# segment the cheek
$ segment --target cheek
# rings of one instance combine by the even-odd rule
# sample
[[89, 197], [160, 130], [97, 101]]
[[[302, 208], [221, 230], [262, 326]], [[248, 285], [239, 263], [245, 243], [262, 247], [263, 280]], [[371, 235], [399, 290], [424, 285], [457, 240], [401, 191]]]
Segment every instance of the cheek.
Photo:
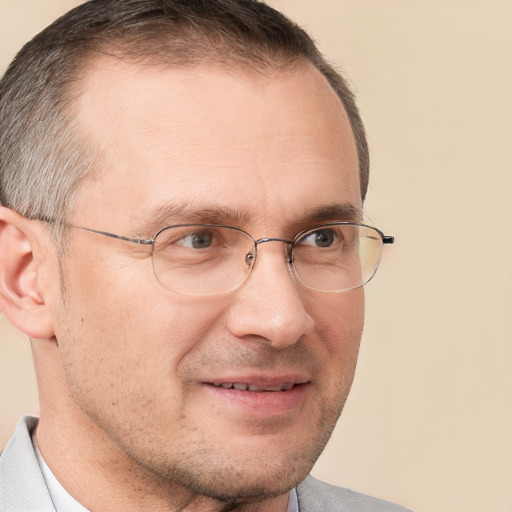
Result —
[[309, 310], [314, 319], [317, 330], [327, 350], [332, 354], [358, 351], [364, 324], [364, 292], [362, 287], [348, 292], [337, 294], [325, 294], [321, 297], [312, 297]]
[[71, 286], [58, 336], [68, 393], [73, 403], [89, 418], [107, 432], [123, 431], [123, 424], [139, 425], [150, 424], [158, 431], [167, 431], [177, 427], [173, 419], [179, 417], [187, 400], [189, 361], [195, 361], [194, 353], [209, 339], [215, 337], [221, 314], [218, 305], [206, 304], [194, 298], [180, 301], [154, 293], [145, 292], [126, 298], [126, 290], [112, 288], [100, 298], [101, 293], [93, 292], [89, 296], [84, 293], [79, 301], [76, 296], [71, 297]]
[[354, 376], [363, 328], [364, 322], [364, 292], [361, 288], [346, 293], [323, 297], [323, 300], [318, 300], [314, 317], [318, 337], [321, 341], [318, 348], [321, 352], [321, 358], [324, 363], [322, 369], [325, 386], [330, 389], [333, 395], [338, 397], [347, 395]]
[[[177, 378], [181, 361], [203, 343], [206, 338], [214, 336], [224, 307], [220, 302], [173, 294], [165, 289], [150, 276], [141, 278], [134, 273], [132, 278], [125, 272], [115, 278], [114, 273], [95, 277], [91, 271], [85, 278], [83, 273], [67, 279], [62, 309], [56, 331], [63, 356], [71, 364], [82, 367], [76, 374], [94, 374], [92, 381], [98, 382], [99, 374], [107, 375], [110, 380], [124, 380], [131, 382], [143, 382], [148, 374], [160, 385]], [[139, 379], [129, 379], [125, 376], [141, 373]]]

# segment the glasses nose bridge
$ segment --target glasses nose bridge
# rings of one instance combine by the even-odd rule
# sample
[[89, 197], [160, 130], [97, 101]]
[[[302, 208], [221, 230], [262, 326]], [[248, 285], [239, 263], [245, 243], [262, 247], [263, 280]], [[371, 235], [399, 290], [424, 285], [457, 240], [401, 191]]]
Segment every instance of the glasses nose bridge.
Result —
[[286, 261], [291, 264], [292, 260], [292, 255], [291, 257], [294, 242], [291, 240], [274, 237], [264, 237], [254, 241], [257, 252], [259, 244], [270, 242], [283, 242], [286, 246]]

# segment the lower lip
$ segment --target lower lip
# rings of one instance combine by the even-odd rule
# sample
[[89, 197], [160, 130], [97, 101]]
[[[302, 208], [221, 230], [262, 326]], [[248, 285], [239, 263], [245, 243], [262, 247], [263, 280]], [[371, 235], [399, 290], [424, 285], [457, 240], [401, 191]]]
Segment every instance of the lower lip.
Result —
[[223, 402], [238, 411], [244, 413], [269, 417], [270, 416], [277, 416], [289, 413], [300, 407], [304, 400], [309, 383], [295, 385], [292, 389], [286, 391], [268, 392], [260, 392], [244, 391], [219, 387], [209, 384], [204, 385], [208, 392], [214, 396], [216, 403]]

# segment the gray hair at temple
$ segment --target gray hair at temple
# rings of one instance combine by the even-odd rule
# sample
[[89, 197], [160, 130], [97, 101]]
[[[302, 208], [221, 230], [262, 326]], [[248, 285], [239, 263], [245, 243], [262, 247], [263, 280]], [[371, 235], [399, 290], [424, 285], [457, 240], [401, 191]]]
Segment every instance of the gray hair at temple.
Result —
[[91, 0], [68, 12], [36, 36], [22, 48], [7, 70], [0, 83], [0, 202], [26, 217], [50, 221], [57, 225], [64, 223], [81, 183], [95, 173], [101, 152], [81, 132], [76, 119], [76, 99], [80, 94], [87, 65], [96, 55], [105, 54], [142, 65], [188, 66], [209, 63], [226, 67], [267, 72], [299, 68], [309, 61], [323, 74], [339, 97], [348, 115], [355, 139], [359, 158], [361, 193], [363, 201], [367, 191], [369, 174], [369, 156], [365, 130], [352, 93], [346, 82], [323, 57], [306, 32], [277, 11], [262, 2], [254, 0]]

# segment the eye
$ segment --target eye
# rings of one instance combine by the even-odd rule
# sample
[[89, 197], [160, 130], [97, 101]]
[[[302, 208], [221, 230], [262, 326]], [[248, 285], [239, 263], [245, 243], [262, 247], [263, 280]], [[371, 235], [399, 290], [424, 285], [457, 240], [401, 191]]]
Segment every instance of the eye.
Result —
[[318, 248], [327, 248], [339, 243], [340, 239], [339, 235], [335, 229], [327, 228], [319, 229], [306, 234], [303, 238], [299, 240], [299, 244], [304, 245], [312, 246]]
[[213, 244], [214, 235], [212, 231], [204, 230], [202, 231], [188, 234], [182, 237], [178, 242], [179, 245], [189, 248], [196, 249], [203, 249], [208, 248]]

